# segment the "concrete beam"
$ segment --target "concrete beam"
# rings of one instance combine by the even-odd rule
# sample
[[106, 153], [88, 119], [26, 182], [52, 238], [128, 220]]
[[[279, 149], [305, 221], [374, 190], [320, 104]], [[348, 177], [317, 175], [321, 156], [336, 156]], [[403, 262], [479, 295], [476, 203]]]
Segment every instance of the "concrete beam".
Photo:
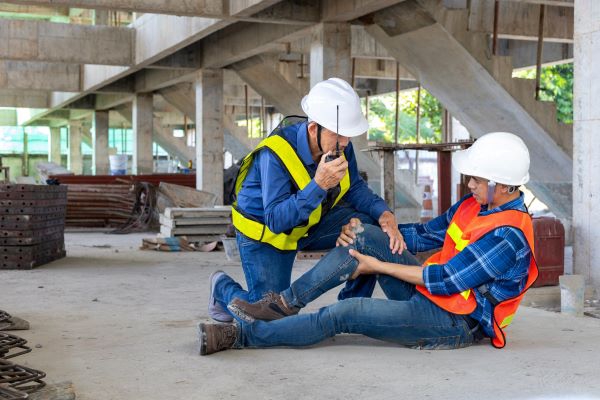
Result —
[[[540, 5], [527, 2], [504, 1], [500, 3], [498, 21], [498, 34], [500, 38], [537, 41], [538, 35], [539, 15]], [[574, 13], [572, 8], [552, 7], [547, 7], [545, 11], [544, 38], [545, 42], [573, 43]], [[472, 0], [469, 18], [469, 31], [492, 33], [494, 24], [494, 2], [485, 0]]]
[[341, 22], [350, 21], [393, 5], [400, 3], [405, 0], [354, 0], [350, 1], [346, 0], [323, 0], [322, 5], [322, 21], [327, 22]]
[[[502, 56], [511, 56], [513, 67], [515, 69], [528, 69], [535, 68], [537, 60], [537, 43], [532, 41], [522, 41], [502, 39], [498, 43], [498, 54]], [[546, 42], [543, 46], [543, 51], [542, 66], [548, 66], [573, 61], [573, 45], [568, 43], [558, 43]]]
[[75, 64], [65, 64], [38, 62], [16, 61], [0, 61], [0, 89], [48, 90], [69, 91], [80, 91], [80, 66]]
[[132, 57], [134, 46], [135, 30], [130, 28], [124, 28], [67, 24], [38, 21], [12, 20], [0, 19], [0, 58], [7, 60], [36, 61], [108, 65], [131, 65], [133, 61]]
[[8, 0], [3, 3], [35, 5], [38, 6], [60, 6], [72, 8], [82, 8], [102, 10], [129, 11], [142, 13], [199, 16], [215, 17], [225, 15], [224, 2], [220, 0], [175, 1], [153, 0]]
[[2, 89], [0, 92], [0, 107], [29, 108], [48, 108], [50, 105], [50, 97], [48, 93], [44, 91], [23, 90], [11, 89]]
[[131, 103], [133, 102], [134, 96], [133, 94], [129, 95], [117, 94], [97, 94], [95, 100], [96, 102], [94, 108], [96, 110], [106, 110], [113, 109], [124, 104]]
[[262, 56], [255, 56], [245, 60], [231, 65], [232, 69], [237, 72], [241, 79], [247, 83], [271, 104], [275, 104], [278, 111], [285, 115], [303, 115], [298, 98], [289, 94], [296, 93], [297, 89], [286, 80], [284, 76], [279, 73], [273, 59], [269, 59]]
[[508, 1], [535, 4], [543, 4], [551, 6], [566, 7], [574, 8], [574, 0], [503, 0], [508, 2], [510, 2]]
[[290, 40], [306, 32], [307, 28], [303, 25], [269, 25], [248, 23], [242, 22], [224, 29], [202, 41], [203, 68], [222, 68], [234, 63], [265, 52], [273, 48], [275, 41], [281, 41]]

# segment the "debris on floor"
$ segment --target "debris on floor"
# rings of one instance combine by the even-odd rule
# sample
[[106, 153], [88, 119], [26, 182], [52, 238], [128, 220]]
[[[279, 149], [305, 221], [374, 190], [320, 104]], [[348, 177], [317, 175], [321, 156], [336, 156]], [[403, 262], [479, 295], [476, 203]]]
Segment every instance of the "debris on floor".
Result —
[[142, 239], [142, 245], [139, 250], [146, 250], [165, 251], [169, 252], [188, 251], [198, 251], [199, 247], [192, 243], [189, 243], [185, 237], [168, 237], [164, 238], [146, 238]]

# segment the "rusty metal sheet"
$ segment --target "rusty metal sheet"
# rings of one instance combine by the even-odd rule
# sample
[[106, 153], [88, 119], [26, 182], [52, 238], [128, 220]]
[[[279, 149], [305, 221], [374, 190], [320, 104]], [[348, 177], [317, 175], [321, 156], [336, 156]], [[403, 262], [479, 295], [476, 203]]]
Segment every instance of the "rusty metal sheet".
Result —
[[67, 191], [67, 188], [65, 186], [53, 185], [43, 185], [21, 184], [0, 184], [0, 192], [45, 192], [62, 193]]
[[4, 207], [9, 208], [40, 207], [48, 207], [67, 206], [67, 198], [60, 198], [62, 199], [40, 200], [27, 199], [25, 200], [13, 200], [9, 199], [5, 200], [0, 200], [0, 212]]
[[64, 237], [61, 235], [60, 237], [52, 240], [47, 240], [41, 243], [33, 245], [25, 246], [0, 246], [0, 257], [5, 254], [26, 254], [30, 253], [34, 254], [37, 252], [41, 252], [49, 249], [60, 248], [64, 249]]
[[47, 241], [56, 240], [64, 240], [64, 230], [60, 230], [51, 234], [43, 235], [32, 237], [21, 238], [7, 237], [0, 237], [0, 246], [25, 246], [39, 244]]
[[20, 215], [8, 215], [0, 214], [0, 224], [3, 223], [39, 222], [44, 221], [65, 218], [66, 211], [64, 212], [50, 213], [46, 214]]
[[36, 215], [58, 213], [66, 213], [66, 205], [52, 205], [36, 207], [18, 206], [7, 206], [0, 204], [0, 215]]
[[11, 192], [0, 192], [0, 199], [7, 200], [47, 200], [66, 199], [67, 195], [67, 192]]
[[55, 254], [37, 257], [32, 260], [24, 260], [14, 261], [8, 260], [5, 262], [4, 260], [0, 260], [0, 270], [5, 269], [17, 269], [26, 270], [34, 268], [51, 262], [65, 257], [67, 252], [63, 250], [55, 253]]
[[56, 224], [45, 228], [29, 230], [0, 230], [0, 238], [24, 238], [44, 236], [55, 233], [60, 232], [64, 232], [64, 223], [62, 221]]
[[65, 225], [65, 217], [60, 218], [42, 221], [21, 221], [15, 222], [11, 221], [9, 222], [3, 221], [0, 217], [0, 230], [20, 231], [31, 230], [40, 230], [56, 226]]

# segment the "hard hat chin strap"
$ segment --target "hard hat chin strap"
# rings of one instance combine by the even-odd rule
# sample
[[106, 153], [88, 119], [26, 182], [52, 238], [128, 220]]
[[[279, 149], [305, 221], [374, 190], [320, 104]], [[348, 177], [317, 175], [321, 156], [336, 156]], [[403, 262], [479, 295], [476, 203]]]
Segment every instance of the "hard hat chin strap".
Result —
[[487, 198], [487, 205], [490, 206], [488, 205], [492, 204], [495, 192], [496, 186], [496, 182], [490, 180], [488, 183]]
[[321, 137], [322, 127], [321, 125], [317, 123], [317, 143], [319, 151], [323, 153], [323, 151], [321, 143]]

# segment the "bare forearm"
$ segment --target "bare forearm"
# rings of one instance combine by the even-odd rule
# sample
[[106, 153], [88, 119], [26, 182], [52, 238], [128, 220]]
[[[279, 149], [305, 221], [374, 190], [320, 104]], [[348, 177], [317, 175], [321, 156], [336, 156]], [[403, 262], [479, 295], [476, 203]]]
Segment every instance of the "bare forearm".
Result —
[[417, 285], [425, 285], [422, 277], [423, 271], [423, 266], [416, 266], [399, 264], [391, 263], [381, 263], [379, 269], [379, 273], [391, 276], [409, 283]]

